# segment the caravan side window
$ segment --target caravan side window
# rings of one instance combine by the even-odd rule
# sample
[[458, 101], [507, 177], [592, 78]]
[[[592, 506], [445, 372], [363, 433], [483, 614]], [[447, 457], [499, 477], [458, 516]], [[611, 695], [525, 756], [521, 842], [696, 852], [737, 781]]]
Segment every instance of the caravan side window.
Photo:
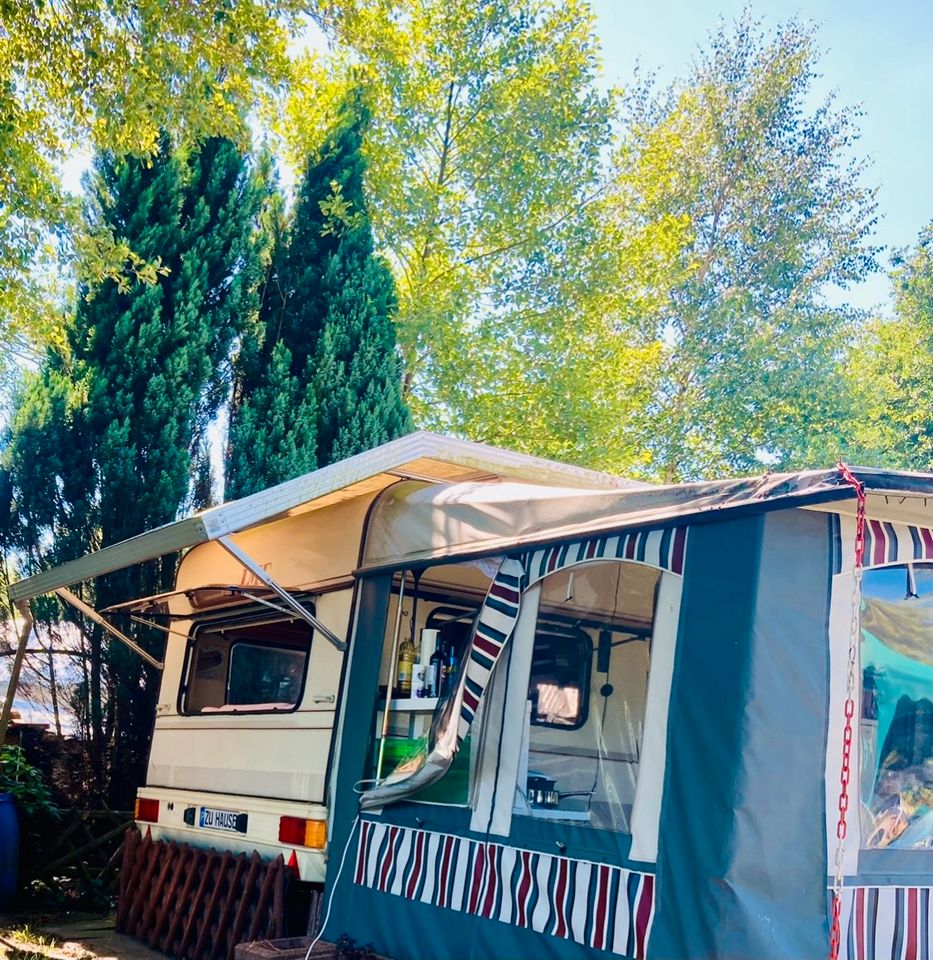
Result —
[[933, 567], [918, 564], [892, 566], [869, 570], [864, 574], [860, 653], [862, 688], [859, 730], [861, 763], [860, 780], [863, 848], [926, 849], [933, 847], [933, 633]]
[[603, 829], [628, 832], [638, 773], [647, 695], [650, 648], [660, 571], [634, 562], [610, 561], [577, 566], [548, 576], [542, 583], [526, 706], [525, 739], [516, 814], [571, 821]]
[[187, 714], [245, 713], [289, 711], [297, 708], [303, 691], [312, 635], [311, 627], [303, 620], [281, 618], [273, 621], [206, 626], [196, 630], [190, 642], [185, 684], [181, 697], [181, 712]]

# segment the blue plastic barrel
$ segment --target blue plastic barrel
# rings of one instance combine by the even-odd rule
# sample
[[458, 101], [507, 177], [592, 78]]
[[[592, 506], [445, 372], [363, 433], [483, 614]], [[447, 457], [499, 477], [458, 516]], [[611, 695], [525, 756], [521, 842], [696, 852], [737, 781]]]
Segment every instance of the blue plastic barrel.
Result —
[[19, 847], [19, 825], [14, 799], [10, 794], [0, 793], [0, 912], [7, 910], [12, 902], [17, 890]]

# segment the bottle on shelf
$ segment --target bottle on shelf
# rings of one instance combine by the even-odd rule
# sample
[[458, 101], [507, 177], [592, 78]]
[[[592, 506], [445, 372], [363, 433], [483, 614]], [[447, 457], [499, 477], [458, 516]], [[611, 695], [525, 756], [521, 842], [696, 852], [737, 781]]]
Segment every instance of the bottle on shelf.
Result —
[[421, 632], [421, 641], [419, 651], [419, 663], [424, 673], [422, 697], [429, 698], [437, 696], [437, 684], [433, 676], [434, 670], [433, 666], [435, 653], [437, 649], [438, 630], [431, 628], [423, 628]]
[[412, 680], [413, 668], [416, 658], [415, 646], [409, 638], [405, 638], [399, 648], [397, 670], [397, 689], [399, 698], [410, 698], [412, 694]]
[[455, 646], [452, 642], [447, 649], [445, 663], [445, 695], [449, 695], [456, 686], [457, 682], [458, 664]]
[[430, 658], [428, 672], [428, 681], [431, 691], [431, 696], [435, 698], [442, 697], [444, 694], [443, 684], [444, 674], [444, 662], [442, 646], [439, 643], [435, 648]]

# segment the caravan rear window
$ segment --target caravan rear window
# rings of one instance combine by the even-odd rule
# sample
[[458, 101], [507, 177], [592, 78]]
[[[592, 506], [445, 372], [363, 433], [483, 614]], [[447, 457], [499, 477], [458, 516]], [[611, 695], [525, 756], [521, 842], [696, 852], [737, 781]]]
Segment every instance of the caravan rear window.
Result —
[[296, 619], [281, 620], [222, 626], [201, 627], [192, 637], [181, 700], [181, 713], [196, 714], [290, 711], [297, 708], [303, 691], [311, 642], [312, 630], [305, 621]]

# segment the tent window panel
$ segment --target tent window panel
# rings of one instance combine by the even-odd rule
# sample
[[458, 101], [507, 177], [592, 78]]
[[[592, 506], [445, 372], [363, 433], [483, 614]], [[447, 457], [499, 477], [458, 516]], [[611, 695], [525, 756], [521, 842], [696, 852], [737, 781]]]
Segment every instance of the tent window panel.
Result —
[[259, 623], [215, 625], [197, 630], [192, 639], [188, 658], [187, 681], [182, 693], [182, 714], [250, 713], [288, 711], [297, 709], [304, 688], [313, 630], [304, 620], [282, 619]]
[[870, 570], [864, 573], [860, 652], [862, 683], [859, 733], [861, 751], [860, 787], [863, 848], [917, 849], [933, 847], [933, 566], [901, 565]]
[[[400, 618], [397, 611], [401, 579], [397, 574], [389, 604], [380, 671], [376, 723], [371, 749], [373, 779], [380, 780], [418, 767], [429, 751], [432, 725], [438, 720], [448, 694], [455, 685], [466, 654], [475, 620], [497, 565], [495, 561], [480, 560], [461, 563], [436, 565], [421, 572], [415, 584], [412, 574], [406, 573]], [[444, 777], [410, 797], [414, 801], [464, 806], [471, 802], [475, 762], [470, 735], [466, 736]], [[385, 743], [381, 744], [383, 725], [386, 732]], [[388, 701], [389, 715], [385, 722], [385, 709]]]
[[526, 706], [526, 744], [516, 806], [518, 814], [572, 821], [599, 829], [628, 832], [637, 780], [647, 694], [650, 642], [660, 571], [639, 564], [614, 561], [585, 565], [551, 575], [543, 581]]

